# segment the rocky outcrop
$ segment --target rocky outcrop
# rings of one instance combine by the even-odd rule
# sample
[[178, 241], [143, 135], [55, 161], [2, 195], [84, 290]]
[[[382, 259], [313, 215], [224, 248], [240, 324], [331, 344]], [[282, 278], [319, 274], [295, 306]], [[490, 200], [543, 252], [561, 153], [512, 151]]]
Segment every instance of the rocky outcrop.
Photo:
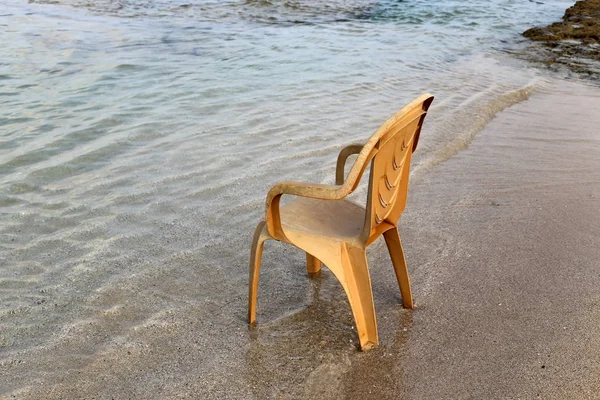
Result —
[[600, 0], [583, 0], [577, 2], [575, 5], [566, 10], [563, 20], [542, 28], [538, 27], [532, 28], [524, 32], [523, 35], [533, 40], [540, 41], [556, 41], [568, 39], [572, 39], [579, 40], [587, 44], [600, 43]]
[[600, 20], [600, 0], [581, 0], [571, 7], [567, 9], [561, 21], [552, 24], [546, 27], [536, 27], [525, 31], [523, 35], [535, 41], [541, 41], [551, 50], [547, 55], [549, 63], [561, 63], [567, 65], [577, 72], [582, 72], [596, 75], [600, 69]]

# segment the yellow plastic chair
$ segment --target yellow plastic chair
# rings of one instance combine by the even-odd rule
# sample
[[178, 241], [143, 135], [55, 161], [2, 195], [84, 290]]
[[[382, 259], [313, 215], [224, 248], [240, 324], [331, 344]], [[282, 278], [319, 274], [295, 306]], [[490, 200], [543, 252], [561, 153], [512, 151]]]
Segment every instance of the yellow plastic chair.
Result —
[[[417, 146], [421, 128], [428, 109], [434, 97], [425, 93], [399, 111], [379, 128], [364, 145], [352, 145], [342, 149], [337, 159], [336, 176], [336, 186], [329, 185], [286, 182], [275, 185], [268, 193], [266, 204], [266, 219], [258, 224], [254, 235], [250, 259], [249, 305], [248, 316], [250, 324], [255, 323], [258, 284], [263, 246], [266, 240], [273, 239], [291, 244], [306, 252], [308, 275], [319, 273], [323, 262], [337, 278], [345, 290], [355, 319], [361, 348], [365, 351], [378, 344], [378, 336], [371, 284], [366, 255], [366, 248], [383, 234], [392, 260], [401, 293], [403, 304], [406, 308], [414, 308], [408, 272], [398, 231], [397, 224], [406, 204], [411, 156]], [[356, 189], [365, 170], [370, 163], [371, 167], [366, 208], [344, 199]], [[357, 158], [346, 180], [344, 180], [344, 169], [347, 157], [359, 153]], [[280, 208], [280, 199], [283, 194], [299, 196]]]

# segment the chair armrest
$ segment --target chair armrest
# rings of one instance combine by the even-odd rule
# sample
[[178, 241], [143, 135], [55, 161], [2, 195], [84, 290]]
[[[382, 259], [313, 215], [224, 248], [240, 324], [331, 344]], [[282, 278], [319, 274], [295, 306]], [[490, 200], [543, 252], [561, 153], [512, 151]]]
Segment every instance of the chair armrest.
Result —
[[280, 199], [283, 194], [327, 200], [339, 200], [344, 198], [347, 194], [343, 187], [330, 185], [318, 184], [311, 184], [296, 182], [284, 182], [278, 184], [271, 188], [267, 195], [266, 208], [266, 215], [267, 229], [270, 235], [276, 239], [284, 239], [285, 237], [281, 226], [281, 222], [279, 208]]
[[347, 158], [351, 155], [360, 153], [364, 146], [360, 144], [354, 144], [348, 146], [341, 150], [338, 156], [336, 168], [336, 186], [319, 184], [311, 184], [296, 182], [285, 182], [278, 184], [271, 188], [267, 195], [266, 208], [266, 223], [268, 232], [273, 238], [282, 240], [286, 239], [282, 229], [279, 208], [280, 199], [283, 194], [312, 198], [327, 200], [340, 200], [344, 198], [354, 189], [355, 183], [344, 181], [344, 169]]
[[341, 150], [338, 156], [336, 168], [336, 185], [342, 185], [345, 179], [344, 174], [345, 165], [347, 158], [351, 155], [360, 153], [364, 145], [358, 144], [354, 144], [346, 147]]

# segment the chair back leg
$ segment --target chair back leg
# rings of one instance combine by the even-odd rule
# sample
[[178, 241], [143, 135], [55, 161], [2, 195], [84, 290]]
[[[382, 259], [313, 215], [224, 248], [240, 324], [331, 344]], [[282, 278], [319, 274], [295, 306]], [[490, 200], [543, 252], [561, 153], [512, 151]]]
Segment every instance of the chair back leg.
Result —
[[309, 276], [313, 276], [317, 274], [321, 271], [322, 265], [321, 261], [315, 257], [308, 253], [306, 253], [307, 272]]
[[396, 227], [387, 231], [383, 234], [385, 239], [386, 243], [394, 268], [401, 293], [403, 305], [408, 309], [412, 309], [414, 305], [412, 295], [409, 275], [402, 246], [397, 227]]

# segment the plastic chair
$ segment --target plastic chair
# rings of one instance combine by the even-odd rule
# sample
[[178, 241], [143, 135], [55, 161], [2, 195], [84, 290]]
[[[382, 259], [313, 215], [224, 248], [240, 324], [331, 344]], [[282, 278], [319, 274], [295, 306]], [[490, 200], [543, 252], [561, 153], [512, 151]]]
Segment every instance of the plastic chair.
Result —
[[[417, 145], [421, 128], [428, 109], [434, 97], [425, 93], [399, 111], [379, 128], [364, 145], [351, 145], [341, 150], [337, 160], [336, 175], [336, 186], [329, 185], [286, 182], [275, 185], [268, 193], [266, 204], [266, 219], [258, 224], [254, 235], [250, 259], [249, 305], [248, 316], [250, 324], [255, 323], [258, 284], [263, 246], [266, 240], [273, 239], [291, 244], [306, 252], [308, 275], [319, 273], [323, 262], [340, 282], [349, 300], [357, 328], [361, 349], [366, 350], [378, 344], [378, 336], [371, 284], [365, 249], [383, 234], [392, 260], [401, 293], [403, 305], [407, 308], [414, 308], [408, 272], [398, 231], [397, 224], [406, 204], [411, 156]], [[370, 163], [371, 167], [366, 208], [344, 199], [356, 189], [365, 170]], [[345, 181], [344, 170], [347, 157], [358, 152], [358, 156]], [[284, 194], [298, 197], [280, 208], [280, 199]]]

